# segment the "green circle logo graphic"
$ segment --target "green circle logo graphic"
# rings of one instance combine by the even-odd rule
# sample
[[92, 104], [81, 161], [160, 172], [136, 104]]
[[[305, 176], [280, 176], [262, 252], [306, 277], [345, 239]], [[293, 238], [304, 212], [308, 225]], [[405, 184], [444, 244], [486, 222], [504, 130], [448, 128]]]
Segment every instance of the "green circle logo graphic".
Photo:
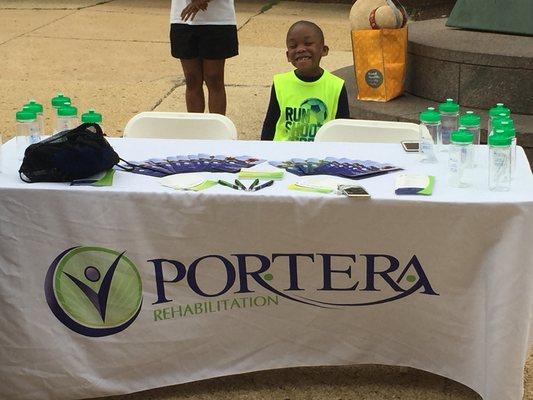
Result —
[[112, 335], [125, 329], [135, 320], [141, 309], [142, 301], [142, 283], [140, 275], [134, 263], [126, 257], [125, 253], [101, 247], [74, 247], [63, 252], [52, 263], [48, 271], [45, 282], [45, 292], [48, 305], [56, 317], [66, 326], [72, 330], [85, 336], [98, 337]]
[[327, 107], [323, 101], [317, 98], [309, 98], [302, 103], [300, 107], [308, 111], [309, 113], [309, 124], [315, 124], [318, 126], [322, 126], [328, 115]]

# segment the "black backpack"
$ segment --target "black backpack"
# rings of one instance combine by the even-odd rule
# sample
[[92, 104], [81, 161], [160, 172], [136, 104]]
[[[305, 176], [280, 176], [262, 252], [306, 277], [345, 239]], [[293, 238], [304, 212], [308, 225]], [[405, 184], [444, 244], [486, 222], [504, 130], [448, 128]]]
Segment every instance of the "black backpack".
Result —
[[25, 151], [23, 162], [19, 170], [20, 178], [26, 182], [68, 182], [78, 179], [83, 179], [108, 170], [119, 162], [119, 156], [107, 141], [101, 127], [94, 123], [84, 123], [76, 128], [58, 133], [37, 143], [30, 145]]

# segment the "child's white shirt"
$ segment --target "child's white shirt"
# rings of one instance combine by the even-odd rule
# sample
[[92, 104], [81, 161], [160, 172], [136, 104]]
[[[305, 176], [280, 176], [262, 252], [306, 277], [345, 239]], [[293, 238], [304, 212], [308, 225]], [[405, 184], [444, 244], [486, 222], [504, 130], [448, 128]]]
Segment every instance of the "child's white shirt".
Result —
[[207, 10], [205, 11], [199, 10], [193, 21], [182, 21], [181, 16], [181, 12], [187, 5], [191, 3], [191, 0], [172, 0], [170, 19], [172, 23], [182, 23], [193, 25], [236, 25], [235, 9], [233, 0], [211, 0], [208, 4]]

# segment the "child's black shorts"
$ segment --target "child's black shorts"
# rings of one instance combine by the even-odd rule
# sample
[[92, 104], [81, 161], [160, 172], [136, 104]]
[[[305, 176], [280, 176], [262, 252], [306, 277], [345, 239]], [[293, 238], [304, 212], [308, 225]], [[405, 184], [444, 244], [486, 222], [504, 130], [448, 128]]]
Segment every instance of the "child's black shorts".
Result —
[[238, 55], [238, 48], [237, 29], [235, 25], [193, 25], [172, 23], [170, 32], [171, 53], [173, 57], [181, 59], [192, 59], [196, 58], [207, 59], [225, 59]]

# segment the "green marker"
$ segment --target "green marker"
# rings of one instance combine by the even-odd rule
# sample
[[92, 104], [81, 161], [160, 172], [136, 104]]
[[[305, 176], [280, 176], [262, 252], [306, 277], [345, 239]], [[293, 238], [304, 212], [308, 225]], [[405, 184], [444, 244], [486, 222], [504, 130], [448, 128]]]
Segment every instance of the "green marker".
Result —
[[248, 190], [253, 190], [255, 186], [259, 183], [259, 179], [256, 178], [250, 186]]
[[236, 185], [226, 181], [222, 180], [218, 180], [218, 183], [224, 186], [229, 187], [233, 189], [239, 190], [239, 187]]

